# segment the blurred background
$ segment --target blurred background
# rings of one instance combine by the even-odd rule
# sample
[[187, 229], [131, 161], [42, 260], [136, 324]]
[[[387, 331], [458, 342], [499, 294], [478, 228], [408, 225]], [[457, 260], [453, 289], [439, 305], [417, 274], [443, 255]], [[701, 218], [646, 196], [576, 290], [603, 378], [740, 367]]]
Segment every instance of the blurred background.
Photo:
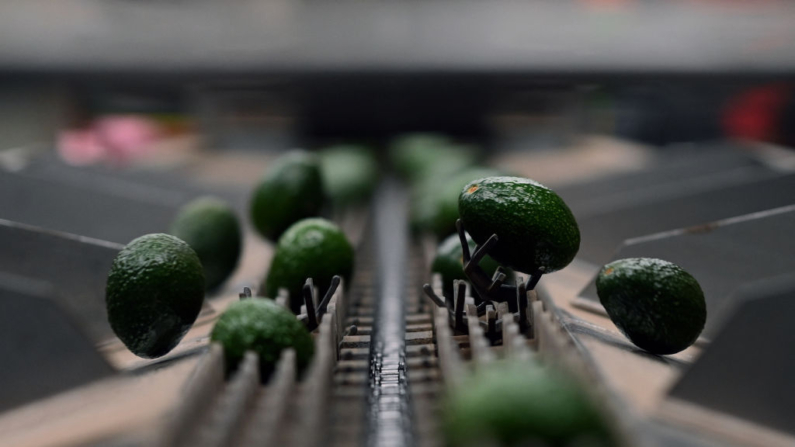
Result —
[[[778, 372], [795, 372], [795, 362], [783, 341], [746, 345], [761, 358], [732, 360], [760, 367], [722, 380], [714, 372], [731, 363], [731, 352], [718, 351], [690, 382], [673, 386], [736, 315], [738, 296], [756, 296], [747, 285], [795, 273], [791, 238], [795, 180], [795, 3], [775, 0], [571, 0], [561, 1], [335, 0], [7, 0], [0, 5], [0, 286], [25, 295], [54, 295], [89, 341], [55, 345], [5, 372], [9, 385], [0, 395], [0, 444], [17, 445], [145, 445], [151, 433], [139, 430], [173, 408], [178, 389], [195, 366], [177, 361], [207, 351], [207, 331], [193, 334], [163, 364], [135, 358], [113, 338], [105, 321], [103, 294], [108, 262], [123, 244], [143, 234], [166, 231], [180, 206], [209, 193], [230, 202], [243, 223], [245, 245], [238, 271], [208, 301], [199, 321], [212, 322], [228, 298], [260, 283], [272, 253], [272, 243], [256, 236], [247, 221], [250, 193], [272, 161], [293, 147], [316, 151], [342, 143], [368, 148], [391, 179], [388, 150], [397, 136], [418, 132], [444, 134], [456, 145], [473, 148], [482, 164], [534, 179], [557, 190], [577, 217], [584, 240], [571, 267], [543, 282], [540, 292], [561, 319], [618, 333], [599, 306], [592, 280], [600, 267], [616, 257], [654, 254], [679, 263], [698, 276], [707, 295], [710, 318], [701, 340], [682, 355], [658, 361], [632, 350], [633, 361], [614, 353], [616, 340], [584, 340], [587, 329], [566, 331], [608, 391], [607, 413], [613, 414], [626, 445], [792, 445], [795, 391]], [[369, 203], [324, 211], [341, 223], [358, 248], [371, 220]], [[39, 400], [121, 373], [136, 379], [76, 400], [34, 407]], [[439, 445], [435, 408], [428, 400], [428, 432], [413, 428], [417, 445]], [[132, 414], [99, 406], [107, 392], [128, 396], [126, 406], [150, 409]], [[51, 429], [40, 422], [77, 406], [89, 413]], [[148, 372], [170, 370], [148, 394], [138, 394]], [[739, 384], [770, 385], [758, 394], [723, 397]], [[709, 409], [693, 417], [666, 403], [673, 392], [676, 402]], [[63, 380], [26, 373], [37, 364], [63, 371]], [[424, 229], [411, 244], [433, 246], [442, 236]], [[362, 436], [355, 430], [336, 435], [335, 445], [348, 445]], [[6, 331], [28, 324], [9, 310]], [[18, 357], [18, 345], [6, 342], [0, 355]], [[124, 414], [91, 426], [91, 416]], [[768, 320], [760, 319], [749, 331], [758, 334]], [[41, 332], [58, 325], [41, 320]]]

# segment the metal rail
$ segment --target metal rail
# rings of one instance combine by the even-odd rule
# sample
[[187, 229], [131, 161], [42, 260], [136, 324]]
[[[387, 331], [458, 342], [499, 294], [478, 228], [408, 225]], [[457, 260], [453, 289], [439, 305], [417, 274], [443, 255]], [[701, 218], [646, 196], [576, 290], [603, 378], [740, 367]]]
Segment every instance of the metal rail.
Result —
[[407, 197], [394, 180], [387, 180], [376, 197], [375, 231], [378, 283], [379, 287], [370, 357], [370, 386], [367, 440], [367, 446], [404, 446], [413, 445], [412, 436], [406, 360], [405, 319], [405, 288], [408, 247], [407, 208]]

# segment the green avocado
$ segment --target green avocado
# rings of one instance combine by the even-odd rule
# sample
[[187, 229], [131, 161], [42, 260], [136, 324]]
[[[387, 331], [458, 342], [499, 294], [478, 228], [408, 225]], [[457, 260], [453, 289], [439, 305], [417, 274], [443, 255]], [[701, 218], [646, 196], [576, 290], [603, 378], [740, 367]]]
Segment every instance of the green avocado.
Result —
[[596, 279], [597, 292], [600, 300], [612, 321], [635, 345], [651, 353], [661, 355], [677, 353], [685, 349], [696, 341], [704, 327], [707, 315], [705, 299], [699, 284], [694, 277], [677, 265], [664, 260], [649, 258], [628, 258], [611, 262], [603, 267]]
[[321, 173], [317, 157], [304, 151], [294, 150], [282, 156], [267, 170], [253, 194], [250, 207], [252, 222], [261, 235], [268, 239], [275, 240], [291, 225], [301, 219], [318, 215], [324, 203], [324, 197]]
[[338, 206], [352, 205], [366, 201], [372, 194], [378, 181], [378, 164], [371, 151], [363, 147], [350, 145], [352, 146], [335, 146], [324, 149], [319, 153], [323, 183], [325, 191], [334, 204]]
[[397, 137], [391, 142], [389, 151], [390, 159], [395, 169], [403, 178], [410, 179], [416, 175], [416, 169], [421, 166], [430, 159], [433, 159], [435, 150], [450, 143], [450, 139], [446, 135], [431, 133], [409, 133]]
[[314, 343], [312, 337], [304, 325], [287, 309], [277, 304], [272, 299], [252, 298], [235, 302], [220, 316], [211, 333], [211, 340], [219, 343], [223, 346], [226, 361], [230, 370], [236, 367], [242, 359], [247, 350], [255, 351], [259, 355], [261, 375], [266, 378], [274, 369], [284, 348], [291, 348], [295, 350], [298, 369], [303, 371], [310, 362], [314, 353]]
[[119, 252], [113, 262], [108, 276], [106, 288], [106, 303], [109, 322], [114, 332], [130, 351], [143, 358], [155, 358], [165, 355], [175, 347], [196, 320], [203, 303], [205, 282], [202, 265], [198, 257], [188, 244], [173, 236], [164, 234], [149, 234], [135, 239]]
[[585, 445], [612, 446], [610, 434], [602, 417], [578, 383], [550, 368], [533, 363], [514, 360], [505, 360], [489, 364], [468, 377], [454, 390], [446, 396], [443, 407], [443, 429], [448, 445], [465, 446], [493, 445], [508, 446], [537, 445], [575, 445], [575, 441], [590, 441]]
[[203, 266], [207, 289], [212, 290], [221, 284], [235, 269], [241, 252], [242, 240], [240, 224], [232, 208], [223, 201], [212, 197], [203, 197], [194, 200], [183, 207], [171, 225], [170, 233], [188, 243], [198, 256]]
[[[461, 181], [457, 177], [471, 171], [480, 171], [487, 175], [498, 175], [498, 171], [473, 166], [471, 159], [452, 158], [446, 162], [436, 164], [420, 178], [414, 181], [411, 186], [410, 217], [410, 227], [415, 233], [430, 232], [436, 234], [439, 239], [456, 230], [454, 223], [458, 217], [457, 206], [458, 197], [461, 187], [470, 180], [486, 176], [482, 175], [470, 178], [456, 188], [451, 188], [451, 181], [457, 183]], [[440, 215], [441, 204], [450, 198], [450, 194], [454, 195], [455, 207], [455, 217], [452, 228], [448, 225], [446, 230], [438, 230], [434, 227], [445, 221]]]
[[477, 158], [477, 151], [472, 147], [453, 143], [445, 136], [433, 134], [411, 134], [400, 138], [394, 141], [390, 152], [393, 165], [399, 174], [413, 184], [417, 184], [434, 177], [442, 177], [458, 171], [475, 163]]
[[533, 273], [536, 269], [543, 268], [546, 274], [562, 269], [572, 261], [579, 249], [580, 235], [577, 223], [569, 208], [555, 192], [533, 180], [517, 177], [489, 177], [468, 183], [459, 194], [459, 213], [466, 230], [478, 244], [483, 244], [493, 234], [497, 234], [499, 241], [489, 254], [502, 265], [524, 273]]
[[[440, 273], [442, 277], [444, 295], [449, 298], [453, 298], [453, 281], [457, 279], [464, 280], [468, 280], [463, 270], [463, 252], [457, 232], [445, 239], [439, 246], [430, 271]], [[480, 266], [491, 278], [499, 266], [491, 257], [487, 256], [480, 261]], [[474, 252], [476, 244], [467, 233], [467, 240], [470, 250], [470, 254]], [[506, 270], [506, 283], [510, 283], [513, 274], [510, 270]]]
[[290, 295], [290, 306], [294, 313], [298, 313], [303, 302], [302, 289], [307, 278], [312, 278], [314, 284], [323, 295], [330, 286], [334, 275], [340, 275], [348, 285], [352, 275], [354, 262], [354, 250], [344, 233], [338, 226], [327, 220], [319, 218], [301, 220], [287, 230], [278, 241], [267, 278], [264, 283], [265, 295], [273, 299], [277, 294], [279, 288], [286, 288]]
[[431, 222], [431, 231], [439, 238], [443, 237], [451, 233], [456, 231], [456, 222], [459, 217], [458, 203], [462, 188], [470, 182], [477, 179], [502, 175], [502, 172], [494, 168], [474, 167], [456, 173], [446, 179], [435, 194], [430, 196], [433, 203]]

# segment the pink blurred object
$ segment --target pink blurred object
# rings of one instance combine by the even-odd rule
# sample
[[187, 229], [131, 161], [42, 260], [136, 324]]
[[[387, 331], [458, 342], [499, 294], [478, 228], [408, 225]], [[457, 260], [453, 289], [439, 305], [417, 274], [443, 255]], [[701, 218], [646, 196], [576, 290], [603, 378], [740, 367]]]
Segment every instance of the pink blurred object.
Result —
[[95, 131], [91, 129], [74, 129], [70, 130], [61, 131], [58, 136], [57, 149], [60, 156], [66, 163], [74, 165], [87, 165], [96, 163], [102, 160], [105, 155], [105, 150], [99, 141]]
[[136, 116], [107, 116], [95, 121], [94, 126], [101, 144], [105, 147], [107, 159], [112, 162], [124, 162], [136, 158], [149, 152], [150, 146], [162, 136], [162, 131], [157, 123], [149, 119]]
[[67, 163], [77, 165], [87, 165], [103, 161], [113, 164], [122, 164], [149, 153], [154, 143], [165, 135], [158, 123], [150, 119], [133, 115], [104, 116], [96, 120], [87, 128], [61, 131], [58, 137], [58, 152]]

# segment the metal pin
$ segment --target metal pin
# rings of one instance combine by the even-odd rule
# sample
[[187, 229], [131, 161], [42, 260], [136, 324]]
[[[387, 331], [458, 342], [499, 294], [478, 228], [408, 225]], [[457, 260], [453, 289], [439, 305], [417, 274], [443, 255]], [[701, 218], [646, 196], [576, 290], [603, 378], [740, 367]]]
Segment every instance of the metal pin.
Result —
[[[517, 285], [517, 306], [519, 314], [519, 325], [522, 332], [524, 332], [528, 329], [527, 318], [527, 310], [528, 304], [526, 284], [520, 281]], [[536, 278], [535, 283], [539, 282]], [[540, 279], [540, 273], [537, 277]], [[528, 279], [528, 283], [532, 282]]]
[[463, 252], [463, 260], [465, 264], [470, 262], [471, 259], [469, 247], [466, 237], [465, 231], [463, 225], [462, 219], [456, 219], [456, 226], [458, 233]]
[[307, 313], [307, 326], [310, 331], [312, 331], [318, 327], [318, 323], [314, 303], [314, 289], [312, 279], [308, 278], [302, 289], [302, 293]]
[[466, 323], [464, 322], [464, 318], [466, 294], [466, 282], [461, 280], [455, 280], [454, 284], [455, 312], [455, 323], [456, 329], [461, 330], [466, 327]]
[[475, 263], [475, 266], [479, 264], [483, 257], [498, 243], [499, 239], [496, 234], [492, 234], [489, 238], [484, 244], [477, 248], [470, 261]]
[[437, 306], [441, 308], [445, 308], [446, 306], [445, 302], [439, 297], [435, 293], [432, 286], [430, 284], [426, 284], [423, 286], [423, 290], [426, 296], [434, 302]]
[[316, 319], [320, 320], [322, 316], [326, 311], [327, 306], [338, 287], [341, 281], [341, 277], [337, 275], [333, 276], [331, 284], [324, 297], [318, 305], [316, 311]]
[[498, 270], [492, 278], [492, 282], [487, 291], [490, 294], [497, 288], [501, 287], [507, 277], [506, 275]]

